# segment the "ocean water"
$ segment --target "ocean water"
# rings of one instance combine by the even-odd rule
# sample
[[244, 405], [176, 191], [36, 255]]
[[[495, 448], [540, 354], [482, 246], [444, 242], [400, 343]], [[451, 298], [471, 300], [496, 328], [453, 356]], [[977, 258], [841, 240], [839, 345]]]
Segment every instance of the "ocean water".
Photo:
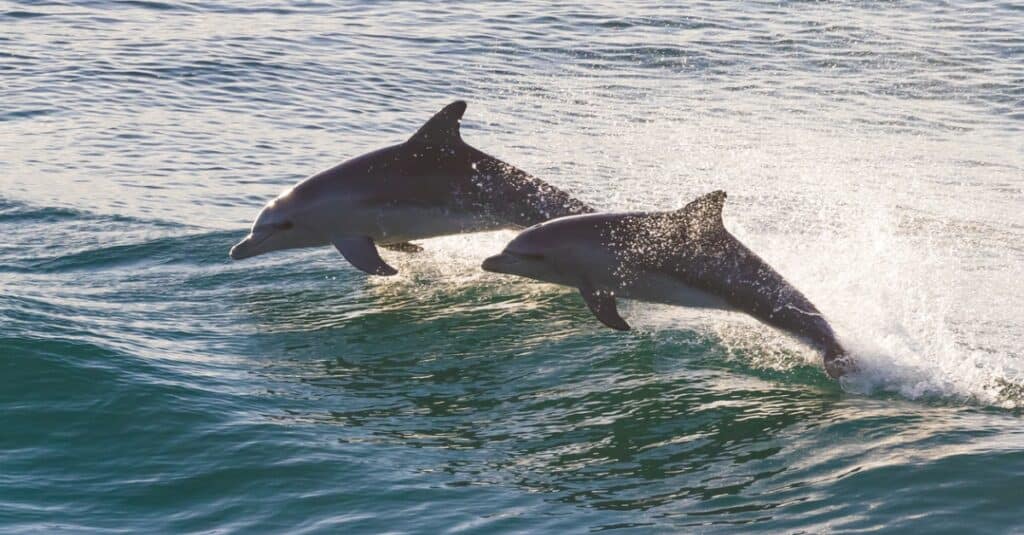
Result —
[[[546, 2], [0, 1], [0, 532], [402, 533], [589, 532], [827, 532], [831, 531], [1024, 532], [1024, 10], [1019, 2], [591, 2], [553, 6]], [[481, 272], [477, 264], [513, 236], [506, 232], [428, 240], [421, 254], [383, 253], [402, 273], [396, 278], [367, 278], [329, 249], [283, 252], [234, 263], [226, 256], [264, 202], [307, 175], [368, 150], [401, 141], [443, 105], [458, 98], [470, 102], [462, 128], [465, 140], [605, 209], [669, 209], [716, 188], [728, 191], [725, 225], [819, 305], [863, 370], [839, 384], [826, 379], [816, 354], [743, 316], [632, 303], [623, 312], [637, 330], [623, 335], [599, 326], [572, 290]]]

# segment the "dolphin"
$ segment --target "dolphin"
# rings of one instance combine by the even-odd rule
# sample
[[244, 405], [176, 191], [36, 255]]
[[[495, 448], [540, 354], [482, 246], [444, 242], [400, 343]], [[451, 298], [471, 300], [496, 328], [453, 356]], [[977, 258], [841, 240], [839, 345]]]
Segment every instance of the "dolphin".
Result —
[[727, 231], [721, 218], [726, 192], [716, 191], [696, 199], [678, 211], [586, 214], [559, 218], [528, 228], [509, 242], [502, 253], [488, 258], [482, 264], [483, 270], [521, 276], [545, 282], [577, 287], [590, 310], [606, 326], [619, 330], [629, 330], [630, 326], [617, 312], [616, 297], [666, 304], [739, 311], [795, 336], [823, 352], [826, 372], [835, 379], [855, 369], [830, 325], [812, 303], [777, 272]]
[[239, 260], [278, 250], [332, 245], [355, 267], [372, 275], [393, 275], [398, 272], [379, 256], [377, 245], [405, 252], [422, 250], [410, 241], [467, 232], [524, 228], [552, 218], [594, 212], [587, 204], [517, 168], [464, 143], [460, 134], [460, 121], [468, 105], [458, 100], [440, 110], [405, 142], [359, 156], [307, 178], [264, 205], [247, 236], [230, 250], [231, 258]]

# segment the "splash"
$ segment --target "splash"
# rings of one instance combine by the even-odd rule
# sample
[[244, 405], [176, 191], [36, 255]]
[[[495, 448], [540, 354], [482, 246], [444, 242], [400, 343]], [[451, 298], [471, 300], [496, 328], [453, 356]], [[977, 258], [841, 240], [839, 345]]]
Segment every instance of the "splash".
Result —
[[[675, 210], [699, 195], [721, 188], [730, 194], [724, 213], [725, 226], [818, 305], [863, 369], [842, 383], [851, 393], [870, 394], [888, 392], [917, 400], [943, 400], [1013, 408], [1024, 406], [1024, 360], [1021, 355], [1024, 290], [1019, 279], [1024, 270], [1024, 216], [1011, 208], [1024, 200], [1018, 185], [1024, 165], [1020, 156], [999, 151], [990, 131], [980, 128], [969, 135], [856, 125], [841, 118], [815, 125], [813, 119], [782, 113], [752, 123], [740, 114], [698, 113], [683, 120], [667, 117], [654, 121], [591, 125], [594, 150], [565, 177], [548, 177], [556, 185], [587, 178], [572, 192], [606, 210]], [[820, 366], [820, 357], [776, 333], [736, 321], [735, 314], [683, 314], [680, 310], [636, 305], [629, 310], [641, 316], [639, 327], [657, 330], [680, 328], [680, 317], [687, 328], [705, 326], [729, 347], [741, 347], [755, 365], [780, 370], [810, 363]], [[572, 158], [574, 151], [567, 142], [544, 138], [535, 142], [557, 150], [547, 159]]]

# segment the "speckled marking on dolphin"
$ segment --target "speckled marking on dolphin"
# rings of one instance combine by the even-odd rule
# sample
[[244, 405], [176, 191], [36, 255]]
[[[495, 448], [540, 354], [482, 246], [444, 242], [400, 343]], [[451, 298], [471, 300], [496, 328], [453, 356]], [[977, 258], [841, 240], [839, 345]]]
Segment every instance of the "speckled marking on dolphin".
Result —
[[675, 305], [740, 311], [799, 338], [823, 352], [826, 372], [836, 378], [855, 369], [854, 364], [840, 344], [832, 328], [815, 306], [777, 272], [726, 230], [721, 218], [726, 192], [716, 191], [699, 198], [678, 211], [666, 212], [603, 213], [558, 218], [527, 229], [511, 241], [501, 254], [485, 259], [483, 268], [489, 271], [517, 275], [547, 282], [577, 287], [591, 311], [607, 327], [627, 331], [630, 327], [617, 311], [616, 297]]

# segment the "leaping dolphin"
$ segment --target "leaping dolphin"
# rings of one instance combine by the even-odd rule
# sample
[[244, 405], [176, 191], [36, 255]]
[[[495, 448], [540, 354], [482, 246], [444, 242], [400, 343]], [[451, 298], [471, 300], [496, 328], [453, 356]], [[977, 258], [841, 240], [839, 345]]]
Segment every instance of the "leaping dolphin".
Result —
[[398, 272], [379, 257], [376, 244], [406, 252], [420, 250], [410, 241], [459, 233], [526, 227], [557, 217], [594, 212], [587, 204], [515, 167], [475, 149], [461, 140], [459, 126], [467, 104], [458, 100], [442, 109], [405, 142], [366, 154], [309, 177], [266, 204], [257, 217], [248, 236], [232, 248], [229, 256], [238, 260], [277, 250], [332, 245], [353, 265], [368, 274], [393, 275]]
[[527, 229], [511, 241], [501, 254], [486, 259], [481, 267], [488, 271], [517, 275], [546, 282], [577, 287], [590, 310], [603, 324], [614, 329], [627, 330], [631, 328], [617, 312], [616, 297], [683, 306], [737, 310], [798, 337], [823, 352], [826, 372], [835, 379], [855, 368], [829, 324], [813, 304], [778, 273], [725, 229], [721, 215], [727, 193], [716, 191], [697, 199], [676, 212], [602, 213], [559, 218]]

